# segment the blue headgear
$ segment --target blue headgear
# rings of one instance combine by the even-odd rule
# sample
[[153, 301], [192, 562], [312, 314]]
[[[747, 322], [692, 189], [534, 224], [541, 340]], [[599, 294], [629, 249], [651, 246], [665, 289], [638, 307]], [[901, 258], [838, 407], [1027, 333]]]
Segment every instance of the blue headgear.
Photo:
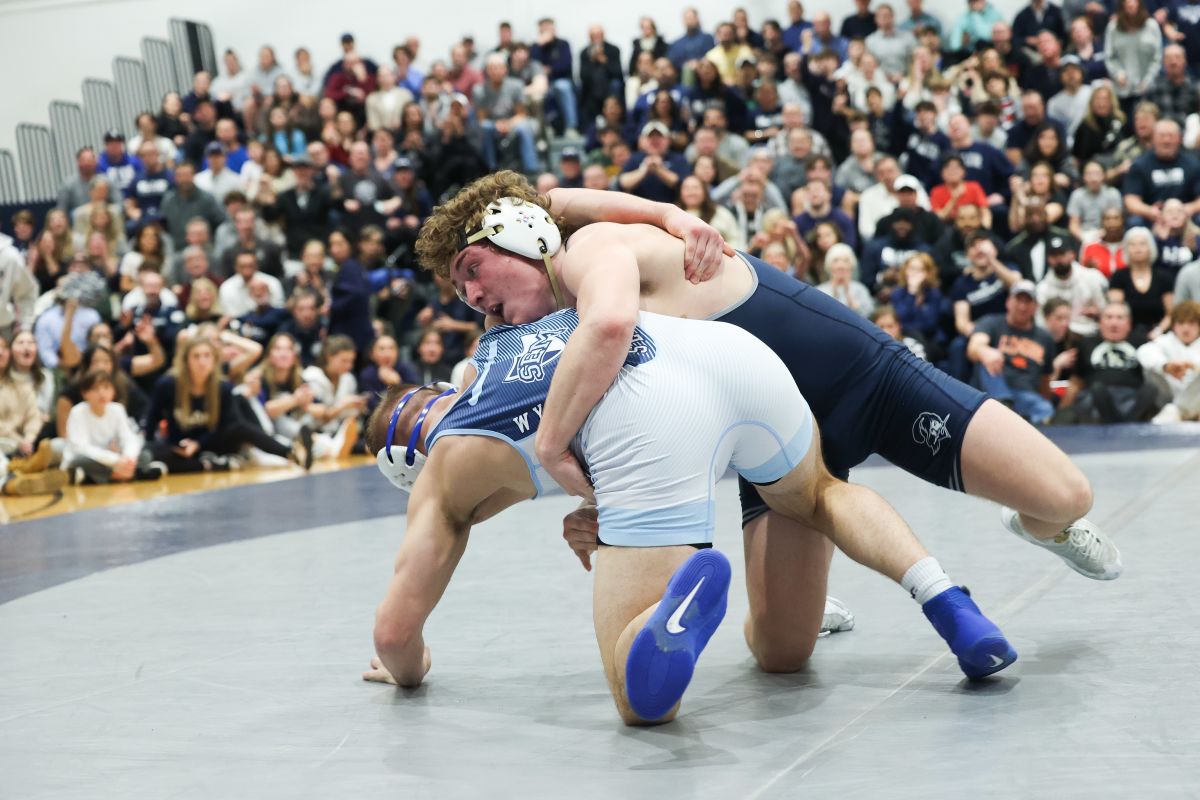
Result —
[[[446, 396], [457, 393], [458, 389], [451, 384], [444, 382], [435, 382], [410, 390], [405, 393], [397, 404], [392, 414], [384, 446], [377, 454], [377, 466], [393, 485], [406, 492], [410, 492], [426, 460], [426, 456], [416, 449], [420, 439], [422, 427], [428, 413], [435, 402]], [[399, 418], [408, 401], [419, 392], [431, 388], [441, 391], [420, 410], [413, 426], [403, 458], [398, 460], [393, 459], [391, 448]]]

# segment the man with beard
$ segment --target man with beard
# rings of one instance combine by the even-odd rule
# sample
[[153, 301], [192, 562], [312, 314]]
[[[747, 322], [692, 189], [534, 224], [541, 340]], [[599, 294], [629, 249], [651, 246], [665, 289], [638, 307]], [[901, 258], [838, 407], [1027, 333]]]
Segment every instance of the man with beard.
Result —
[[1038, 304], [1043, 307], [1052, 298], [1061, 298], [1070, 304], [1071, 313], [1070, 330], [1081, 336], [1091, 336], [1097, 334], [1100, 311], [1106, 303], [1108, 282], [1099, 271], [1081, 266], [1075, 260], [1075, 244], [1073, 240], [1055, 235], [1047, 241], [1046, 256], [1048, 269], [1037, 290]]

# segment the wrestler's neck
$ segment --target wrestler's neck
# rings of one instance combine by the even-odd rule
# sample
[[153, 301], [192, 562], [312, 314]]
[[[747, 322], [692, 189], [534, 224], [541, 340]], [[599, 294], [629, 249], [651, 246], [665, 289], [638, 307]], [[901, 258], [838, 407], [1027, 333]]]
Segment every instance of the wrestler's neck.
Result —
[[428, 412], [422, 425], [421, 438], [417, 445], [418, 451], [428, 456], [428, 444], [430, 433], [434, 431], [462, 393], [457, 393], [437, 399]]

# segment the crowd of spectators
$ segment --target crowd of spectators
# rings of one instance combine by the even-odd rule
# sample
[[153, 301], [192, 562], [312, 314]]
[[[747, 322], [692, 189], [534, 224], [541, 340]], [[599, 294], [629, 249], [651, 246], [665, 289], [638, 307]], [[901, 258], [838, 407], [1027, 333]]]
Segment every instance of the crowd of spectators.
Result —
[[341, 37], [341, 58], [325, 67], [301, 46], [283, 64], [272, 46], [261, 46], [248, 68], [233, 50], [222, 53], [220, 73], [196, 72], [189, 88], [77, 154], [76, 169], [43, 219], [22, 210], [0, 244], [0, 455], [7, 493], [50, 490], [64, 481], [148, 480], [169, 472], [236, 468], [247, 458], [264, 466], [346, 454], [357, 446], [359, 420], [387, 385], [449, 378], [469, 355], [483, 321], [445, 285], [413, 269], [412, 244], [434, 204], [491, 169], [521, 170], [542, 190], [583, 187], [676, 204], [713, 225], [733, 244], [828, 293], [949, 373], [986, 389], [1035, 423], [1195, 419], [1200, 411], [1200, 226], [1200, 58], [1200, 15], [1185, 0], [1034, 0], [1009, 21], [986, 0], [969, 0], [957, 18], [939, 19], [914, 0], [899, 6], [860, 0], [843, 20], [789, 1], [778, 19], [753, 20], [740, 8], [714, 24], [685, 8], [680, 36], [664, 37], [650, 16], [627, 48], [610, 41], [598, 24], [575, 44], [559, 38], [553, 18], [500, 23], [487, 49], [468, 36], [438, 59], [410, 35], [387, 53], [362, 53], [350, 33]]

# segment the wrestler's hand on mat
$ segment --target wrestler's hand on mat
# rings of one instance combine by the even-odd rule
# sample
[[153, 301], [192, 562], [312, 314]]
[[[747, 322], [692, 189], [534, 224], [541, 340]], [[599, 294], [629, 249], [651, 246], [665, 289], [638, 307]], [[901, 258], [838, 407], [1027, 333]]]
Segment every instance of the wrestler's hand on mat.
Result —
[[581, 465], [568, 448], [558, 452], [548, 451], [538, 445], [537, 454], [540, 462], [550, 477], [570, 495], [580, 497], [592, 503], [595, 503], [594, 490]]
[[667, 232], [683, 240], [685, 247], [685, 277], [693, 283], [700, 283], [712, 277], [722, 262], [723, 255], [734, 255], [734, 251], [717, 230], [703, 221], [681, 209], [669, 213], [664, 222], [664, 227]]
[[598, 548], [598, 513], [595, 505], [585, 504], [578, 509], [565, 516], [563, 520], [563, 537], [587, 571], [591, 571], [591, 553]]
[[[361, 674], [364, 681], [384, 683], [398, 685], [397, 681], [383, 664], [381, 660], [378, 656], [373, 656], [370, 662], [370, 669]], [[423, 675], [428, 673], [431, 666], [431, 655], [429, 647], [427, 645], [424, 650], [423, 661]]]

